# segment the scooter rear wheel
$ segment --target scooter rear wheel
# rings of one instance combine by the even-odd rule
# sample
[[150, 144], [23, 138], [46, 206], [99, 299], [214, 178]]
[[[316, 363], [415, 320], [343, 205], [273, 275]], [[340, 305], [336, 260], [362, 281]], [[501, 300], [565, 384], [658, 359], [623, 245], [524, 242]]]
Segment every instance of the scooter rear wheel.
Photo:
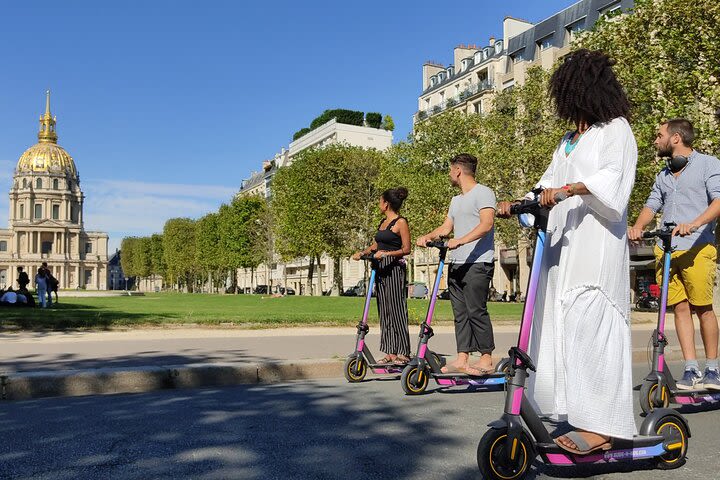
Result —
[[348, 382], [353, 383], [361, 382], [365, 377], [367, 373], [367, 364], [362, 357], [351, 356], [346, 359], [344, 366], [344, 375]]
[[659, 387], [657, 380], [647, 380], [642, 383], [640, 390], [639, 399], [641, 408], [644, 413], [649, 414], [657, 408], [668, 408], [670, 401], [670, 392], [667, 386], [663, 386], [663, 390], [661, 393], [661, 400], [659, 401], [655, 398]]
[[663, 416], [657, 423], [655, 429], [655, 433], [665, 439], [664, 444], [665, 448], [669, 451], [664, 455], [658, 458], [656, 466], [660, 469], [675, 469], [685, 464], [688, 445], [688, 431], [683, 421], [679, 419], [677, 415], [671, 415]]
[[511, 447], [514, 451], [508, 452], [507, 440], [508, 434], [507, 429], [490, 429], [483, 436], [478, 445], [477, 454], [478, 467], [484, 478], [492, 480], [516, 480], [525, 478], [536, 456], [534, 446], [526, 433], [522, 432]]
[[426, 391], [429, 381], [429, 373], [427, 369], [421, 369], [416, 365], [409, 365], [404, 368], [401, 377], [401, 385], [403, 390], [406, 395], [418, 395], [423, 393]]

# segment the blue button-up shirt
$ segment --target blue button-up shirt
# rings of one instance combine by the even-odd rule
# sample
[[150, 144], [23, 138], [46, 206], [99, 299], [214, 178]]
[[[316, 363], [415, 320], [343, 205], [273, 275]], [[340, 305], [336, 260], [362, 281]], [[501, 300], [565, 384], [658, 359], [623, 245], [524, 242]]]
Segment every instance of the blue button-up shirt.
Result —
[[[663, 169], [657, 176], [653, 187], [645, 206], [656, 212], [663, 211], [661, 223], [672, 222], [679, 224], [692, 222], [705, 211], [713, 200], [720, 198], [720, 162], [718, 158], [693, 151], [686, 166], [677, 177], [667, 168]], [[673, 240], [673, 247], [678, 250], [687, 250], [692, 247], [715, 243], [714, 230], [716, 221], [714, 220], [700, 228], [692, 234], [684, 237], [676, 236]]]

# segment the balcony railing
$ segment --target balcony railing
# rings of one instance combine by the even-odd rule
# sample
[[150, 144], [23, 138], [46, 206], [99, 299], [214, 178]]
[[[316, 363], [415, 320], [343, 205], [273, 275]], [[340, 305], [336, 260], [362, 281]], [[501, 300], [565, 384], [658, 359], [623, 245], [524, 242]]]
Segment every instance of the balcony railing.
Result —
[[482, 93], [494, 89], [494, 84], [489, 80], [485, 80], [471, 85], [457, 95], [453, 96], [442, 102], [427, 109], [418, 111], [416, 115], [417, 120], [421, 121], [431, 116], [461, 104], [475, 96]]

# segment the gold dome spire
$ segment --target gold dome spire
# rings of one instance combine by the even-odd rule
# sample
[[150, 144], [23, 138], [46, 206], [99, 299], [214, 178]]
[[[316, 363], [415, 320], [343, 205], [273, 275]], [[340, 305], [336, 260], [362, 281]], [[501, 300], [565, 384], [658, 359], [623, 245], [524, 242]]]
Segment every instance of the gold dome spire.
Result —
[[57, 143], [57, 134], [55, 129], [56, 125], [56, 118], [51, 115], [50, 106], [50, 90], [47, 90], [46, 95], [46, 109], [44, 115], [40, 115], [40, 130], [38, 134], [39, 143]]
[[40, 116], [40, 130], [38, 134], [39, 143], [36, 144], [27, 149], [19, 159], [16, 169], [18, 173], [32, 172], [37, 173], [45, 172], [52, 173], [62, 173], [69, 174], [73, 177], [77, 177], [77, 170], [73, 159], [61, 146], [57, 145], [57, 135], [55, 130], [56, 122], [56, 118], [52, 116], [50, 108], [50, 91], [46, 91], [46, 104], [45, 113]]

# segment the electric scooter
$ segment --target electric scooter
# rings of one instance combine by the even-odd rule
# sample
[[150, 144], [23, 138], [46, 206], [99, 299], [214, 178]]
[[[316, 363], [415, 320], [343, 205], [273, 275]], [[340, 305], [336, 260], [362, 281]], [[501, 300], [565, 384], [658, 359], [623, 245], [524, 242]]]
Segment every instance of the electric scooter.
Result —
[[410, 361], [402, 372], [401, 385], [406, 395], [415, 395], [424, 393], [428, 386], [430, 377], [434, 378], [438, 385], [444, 387], [462, 385], [469, 385], [467, 390], [496, 385], [502, 385], [506, 382], [504, 370], [508, 364], [508, 359], [501, 360], [496, 366], [495, 373], [473, 376], [461, 372], [449, 373], [443, 373], [441, 369], [444, 365], [444, 361], [440, 356], [428, 349], [428, 341], [434, 334], [431, 324], [434, 311], [448, 247], [446, 242], [440, 241], [426, 242], [426, 247], [433, 247], [439, 249], [439, 263], [425, 321], [420, 326], [419, 342], [417, 352], [417, 356]]
[[[535, 367], [527, 352], [546, 236], [547, 221], [549, 209], [541, 208], [537, 199], [524, 201], [511, 207], [511, 214], [516, 215], [527, 213], [534, 215], [534, 227], [537, 234], [532, 266], [523, 313], [521, 329], [517, 345], [511, 348], [504, 412], [501, 418], [489, 424], [489, 429], [480, 440], [477, 450], [477, 460], [480, 471], [487, 478], [495, 480], [514, 480], [526, 478], [533, 462], [538, 453], [544, 463], [552, 465], [569, 465], [612, 462], [653, 461], [657, 468], [670, 469], [679, 467], [685, 463], [690, 433], [686, 420], [674, 410], [657, 408], [645, 418], [637, 435], [631, 440], [613, 439], [610, 450], [580, 455], [567, 452], [556, 444], [525, 394], [526, 382], [530, 371], [535, 371]], [[564, 198], [555, 198], [558, 202]]]
[[665, 324], [672, 246], [672, 231], [676, 225], [672, 223], [665, 223], [664, 228], [642, 234], [645, 239], [658, 238], [662, 241], [663, 255], [663, 272], [661, 296], [657, 327], [652, 334], [653, 353], [651, 370], [644, 380], [640, 390], [640, 406], [644, 413], [649, 413], [658, 408], [667, 408], [672, 403], [686, 405], [690, 404], [711, 403], [720, 403], [720, 391], [704, 389], [682, 390], [678, 389], [674, 378], [665, 361], [665, 348], [668, 343], [665, 333]]
[[353, 383], [364, 381], [369, 368], [376, 374], [392, 374], [397, 375], [401, 373], [405, 365], [401, 364], [383, 363], [379, 365], [365, 343], [365, 338], [369, 330], [367, 322], [371, 299], [377, 273], [378, 263], [372, 254], [361, 256], [361, 260], [369, 261], [371, 265], [371, 271], [365, 298], [363, 315], [357, 326], [356, 345], [355, 351], [348, 356], [344, 365], [344, 375], [348, 382]]

